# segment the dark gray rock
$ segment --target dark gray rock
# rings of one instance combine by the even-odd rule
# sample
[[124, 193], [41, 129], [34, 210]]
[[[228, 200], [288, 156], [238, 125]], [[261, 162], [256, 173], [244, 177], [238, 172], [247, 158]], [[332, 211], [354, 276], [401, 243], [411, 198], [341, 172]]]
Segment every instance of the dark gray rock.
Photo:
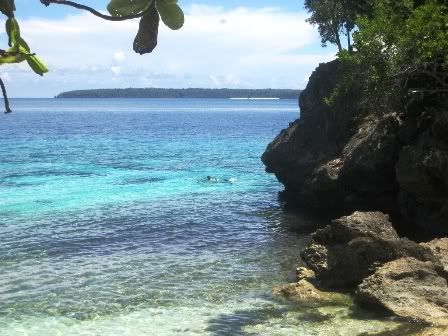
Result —
[[448, 289], [447, 280], [438, 273], [433, 263], [420, 261], [414, 258], [402, 258], [385, 264], [381, 267], [372, 275], [365, 279], [359, 286], [356, 292], [356, 296], [359, 302], [370, 305], [372, 304], [380, 306], [386, 309], [396, 315], [409, 320], [424, 322], [436, 326], [448, 326]]
[[396, 165], [396, 174], [398, 183], [400, 188], [399, 197], [399, 203], [401, 212], [407, 221], [415, 224], [432, 232], [442, 234], [447, 232], [448, 228], [447, 222], [448, 218], [448, 146], [441, 146], [432, 138], [428, 134], [422, 135], [417, 144], [404, 146], [400, 153], [399, 159]]
[[[351, 99], [342, 100], [338, 102], [336, 109], [327, 105], [324, 101], [331, 95], [337, 84], [337, 79], [341, 74], [341, 65], [337, 60], [329, 63], [319, 65], [310, 78], [307, 88], [301, 95], [299, 101], [301, 112], [301, 118], [290, 125], [288, 129], [283, 130], [268, 147], [262, 158], [268, 172], [274, 173], [285, 186], [287, 193], [303, 206], [316, 208], [339, 209], [344, 202], [338, 201], [348, 195], [342, 195], [338, 177], [340, 166], [338, 160], [341, 147], [351, 138], [354, 121], [360, 113], [356, 103]], [[352, 96], [357, 97], [354, 91]]]
[[325, 99], [330, 97], [344, 71], [338, 61], [321, 64], [312, 75], [308, 85], [300, 97], [301, 118], [290, 125], [288, 129], [282, 131], [267, 148], [262, 158], [268, 172], [273, 172], [285, 186], [286, 194], [290, 201], [300, 207], [320, 211], [324, 209], [330, 215], [348, 214], [356, 210], [380, 209], [390, 211], [395, 205], [397, 186], [395, 179], [394, 165], [397, 160], [400, 147], [398, 132], [399, 118], [393, 113], [380, 117], [365, 113], [359, 100], [360, 94], [357, 87], [352, 88], [345, 98], [339, 99], [331, 106], [325, 103]]
[[428, 93], [402, 97], [403, 104], [377, 107], [365, 106], [359, 88], [355, 84], [331, 106], [325, 103], [338, 85], [338, 78], [344, 77], [344, 67], [337, 61], [319, 65], [313, 73], [306, 88], [300, 96], [301, 117], [280, 133], [267, 148], [262, 158], [268, 172], [274, 173], [285, 186], [285, 196], [290, 205], [315, 211], [320, 214], [325, 213], [332, 218], [349, 214], [356, 210], [388, 212], [401, 219], [410, 232], [417, 226], [431, 234], [447, 235], [448, 229], [448, 95]]
[[397, 133], [399, 124], [396, 114], [389, 114], [375, 120], [365, 120], [358, 131], [349, 141], [344, 147], [342, 156], [344, 163], [341, 170], [341, 178], [346, 185], [351, 186], [352, 189], [360, 193], [365, 193], [376, 194], [394, 192], [397, 188], [394, 170], [398, 155], [401, 146]]
[[389, 216], [379, 212], [356, 212], [351, 215], [343, 217], [335, 220], [329, 225], [322, 229], [316, 231], [313, 235], [313, 240], [318, 243], [325, 245], [332, 244], [347, 243], [356, 238], [375, 238], [380, 237], [386, 240], [396, 240], [400, 238], [389, 220]]
[[404, 238], [399, 238], [387, 216], [379, 212], [356, 212], [349, 216], [343, 217], [334, 221], [324, 228], [316, 231], [312, 236], [311, 242], [301, 253], [302, 258], [309, 268], [315, 272], [317, 280], [322, 288], [355, 288], [365, 278], [373, 273], [376, 268], [387, 262], [404, 257], [413, 257], [419, 260], [432, 262], [439, 270], [444, 269], [439, 260], [434, 256], [429, 247], [420, 245]]

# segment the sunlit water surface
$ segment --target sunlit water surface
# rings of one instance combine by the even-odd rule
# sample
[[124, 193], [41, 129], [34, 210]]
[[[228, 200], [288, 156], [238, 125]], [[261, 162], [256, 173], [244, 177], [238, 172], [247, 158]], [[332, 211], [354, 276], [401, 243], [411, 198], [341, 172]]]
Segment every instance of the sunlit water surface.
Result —
[[[293, 271], [307, 235], [294, 233], [301, 224], [296, 217], [283, 211], [276, 195], [281, 187], [274, 177], [265, 173], [260, 157], [266, 146], [280, 130], [298, 117], [297, 101], [157, 100], [52, 100], [13, 100], [14, 114], [0, 117], [0, 335], [289, 335], [361, 335], [396, 328], [395, 322], [354, 317], [350, 306], [335, 306], [314, 308], [292, 305], [271, 296], [271, 287], [293, 280]], [[219, 178], [217, 183], [207, 182], [207, 175]]]

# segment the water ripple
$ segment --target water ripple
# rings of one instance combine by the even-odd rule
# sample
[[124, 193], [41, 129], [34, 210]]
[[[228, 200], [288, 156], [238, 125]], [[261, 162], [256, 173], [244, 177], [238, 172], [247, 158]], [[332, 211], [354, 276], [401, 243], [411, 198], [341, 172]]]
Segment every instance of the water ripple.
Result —
[[[304, 233], [319, 223], [302, 215], [285, 212], [275, 196], [280, 187], [274, 177], [266, 174], [259, 158], [265, 147], [278, 131], [296, 117], [296, 101], [262, 102], [245, 102], [209, 101], [207, 107], [197, 101], [164, 101], [164, 106], [149, 100], [127, 101], [18, 100], [14, 103], [17, 113], [0, 124], [0, 335], [7, 335], [267, 335], [338, 335], [338, 327], [351, 335], [393, 329], [398, 324], [385, 320], [375, 320], [368, 325], [348, 314], [349, 306], [324, 312], [314, 312], [277, 301], [270, 294], [272, 286], [293, 280], [299, 251], [307, 239]], [[207, 176], [217, 177], [221, 183], [209, 183]], [[225, 183], [231, 177], [235, 183]]]

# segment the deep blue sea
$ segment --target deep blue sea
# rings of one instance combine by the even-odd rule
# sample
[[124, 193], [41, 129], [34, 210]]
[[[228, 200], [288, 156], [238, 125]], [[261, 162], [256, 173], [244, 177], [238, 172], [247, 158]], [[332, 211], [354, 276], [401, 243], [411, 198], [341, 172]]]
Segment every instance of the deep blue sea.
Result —
[[391, 321], [352, 319], [350, 306], [309, 307], [297, 306], [272, 297], [270, 288], [293, 280], [300, 248], [307, 236], [297, 233], [302, 219], [283, 210], [276, 194], [283, 188], [272, 175], [265, 173], [260, 157], [267, 145], [279, 131], [299, 116], [297, 100], [272, 101], [125, 99], [95, 100], [13, 99], [14, 114], [0, 116], [0, 335], [136, 335], [327, 335], [357, 335], [396, 327]]

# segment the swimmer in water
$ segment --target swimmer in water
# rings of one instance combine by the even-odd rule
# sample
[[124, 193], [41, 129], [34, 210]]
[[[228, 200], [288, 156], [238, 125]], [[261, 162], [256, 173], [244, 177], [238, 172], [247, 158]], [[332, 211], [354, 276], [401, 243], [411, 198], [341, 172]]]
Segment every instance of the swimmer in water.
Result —
[[226, 181], [224, 182], [227, 182], [232, 184], [238, 181], [237, 180], [236, 178], [229, 178], [224, 180]]
[[207, 176], [207, 181], [211, 183], [214, 183], [219, 182], [219, 179], [215, 177], [209, 176]]

